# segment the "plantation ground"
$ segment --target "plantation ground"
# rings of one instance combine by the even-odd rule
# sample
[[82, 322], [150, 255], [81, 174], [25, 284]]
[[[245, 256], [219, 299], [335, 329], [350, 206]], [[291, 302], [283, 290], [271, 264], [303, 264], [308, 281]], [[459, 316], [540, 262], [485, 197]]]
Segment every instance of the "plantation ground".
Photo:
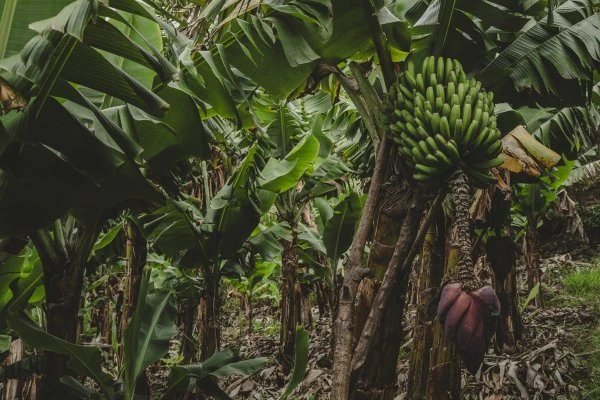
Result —
[[[600, 246], [596, 245], [558, 254], [547, 251], [543, 259], [545, 308], [540, 311], [528, 306], [524, 311], [525, 341], [511, 354], [487, 354], [481, 371], [474, 377], [463, 371], [463, 399], [600, 399]], [[255, 331], [250, 337], [243, 334], [244, 319], [236, 298], [226, 300], [224, 320], [224, 345], [239, 346], [242, 357], [274, 356], [277, 352], [279, 329], [275, 306], [264, 305], [256, 309]], [[319, 317], [316, 306], [314, 310], [315, 324], [310, 334], [309, 369], [305, 379], [292, 398], [305, 399], [328, 399], [331, 379], [330, 374], [331, 361], [329, 353], [331, 337], [330, 316]], [[274, 362], [254, 377], [230, 379], [222, 385], [234, 399], [278, 399], [288, 379]], [[410, 348], [410, 328], [406, 329], [406, 344], [402, 348], [398, 366], [399, 399], [404, 399]], [[522, 287], [521, 299], [528, 297], [526, 291]], [[412, 313], [408, 313], [406, 322], [409, 326]], [[557, 247], [547, 243], [546, 248]]]

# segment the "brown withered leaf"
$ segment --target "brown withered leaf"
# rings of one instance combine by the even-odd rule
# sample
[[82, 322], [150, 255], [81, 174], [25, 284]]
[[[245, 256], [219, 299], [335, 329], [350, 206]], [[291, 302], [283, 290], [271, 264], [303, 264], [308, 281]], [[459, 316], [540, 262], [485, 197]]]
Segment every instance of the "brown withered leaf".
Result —
[[27, 106], [27, 102], [20, 93], [19, 93], [7, 82], [4, 79], [0, 78], [0, 101], [2, 104], [2, 108], [0, 111], [0, 115], [8, 112], [14, 110], [21, 111]]

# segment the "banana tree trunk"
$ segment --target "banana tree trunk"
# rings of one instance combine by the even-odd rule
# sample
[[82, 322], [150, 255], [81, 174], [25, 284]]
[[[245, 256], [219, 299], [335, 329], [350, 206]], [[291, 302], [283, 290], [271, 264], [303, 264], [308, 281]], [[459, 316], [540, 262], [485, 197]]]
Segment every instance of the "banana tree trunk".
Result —
[[[20, 398], [24, 385], [24, 381], [20, 379], [8, 379], [5, 383], [3, 389], [3, 393], [2, 400], [12, 400]], [[3, 365], [9, 365], [19, 361], [22, 359], [25, 353], [25, 345], [21, 339], [17, 339], [11, 342], [9, 350], [9, 354]]]
[[206, 360], [218, 350], [220, 346], [220, 326], [219, 322], [220, 308], [219, 286], [220, 276], [217, 268], [212, 269], [207, 269], [204, 273], [204, 287], [201, 294], [198, 309], [198, 315], [197, 328], [199, 339], [199, 357], [200, 361]]
[[[31, 238], [40, 256], [43, 272], [43, 280], [45, 288], [45, 308], [47, 333], [72, 343], [77, 343], [78, 316], [82, 293], [83, 277], [87, 260], [93, 245], [98, 237], [103, 220], [98, 213], [87, 225], [79, 227], [78, 238], [68, 251], [59, 220], [54, 228], [60, 227], [60, 234], [56, 234], [53, 241], [48, 231], [40, 230], [31, 234]], [[57, 387], [60, 391], [60, 377], [66, 374], [67, 356], [48, 352], [45, 356], [45, 368], [38, 390], [38, 399], [54, 399]]]
[[417, 307], [416, 320], [413, 332], [413, 342], [409, 366], [408, 385], [408, 399], [421, 400], [426, 398], [430, 356], [430, 352], [433, 342], [433, 322], [429, 313], [431, 297], [427, 291], [432, 288], [440, 286], [443, 273], [444, 238], [445, 234], [443, 219], [438, 219], [443, 221], [437, 227], [432, 224], [425, 238], [421, 255], [419, 276], [417, 284]]
[[[382, 187], [381, 201], [376, 222], [372, 247], [368, 261], [368, 266], [371, 276], [363, 279], [359, 286], [357, 296], [357, 305], [355, 309], [355, 325], [353, 334], [355, 344], [359, 341], [364, 326], [372, 307], [378, 289], [392, 256], [400, 231], [400, 227], [405, 216], [410, 194], [410, 189], [409, 185], [399, 180], [396, 175], [388, 178], [386, 183]], [[378, 393], [384, 390], [376, 387], [375, 376], [362, 376], [360, 395], [368, 396], [369, 392]]]
[[[412, 193], [408, 191], [412, 196], [409, 203], [401, 204], [407, 209], [405, 218], [389, 262], [388, 269], [392, 267], [395, 271], [386, 270], [386, 275], [393, 273], [396, 277], [386, 282], [385, 277], [372, 305], [368, 319], [381, 321], [369, 326], [370, 331], [366, 332], [368, 321], [367, 319], [356, 348], [364, 351], [357, 351], [352, 364], [358, 368], [358, 378], [355, 382], [355, 390], [353, 399], [392, 399], [396, 391], [396, 368], [400, 347], [404, 338], [403, 326], [404, 306], [411, 267], [404, 265], [410, 250], [417, 236], [422, 213], [426, 202], [419, 193]], [[381, 307], [384, 302], [389, 306]]]
[[194, 330], [196, 313], [198, 306], [197, 302], [191, 299], [186, 299], [180, 306], [180, 323], [182, 334], [181, 350], [183, 357], [183, 364], [189, 364], [195, 360], [197, 352], [195, 342], [193, 338], [193, 334]]
[[[125, 225], [125, 232], [127, 240], [126, 245], [126, 274], [123, 295], [123, 299], [120, 332], [120, 337], [124, 339], [126, 329], [131, 318], [136, 308], [143, 272], [147, 259], [147, 243], [136, 225], [131, 220], [126, 220]], [[148, 379], [146, 372], [144, 371], [137, 380], [135, 391], [136, 395], [143, 396], [149, 396], [150, 390]], [[124, 360], [123, 349], [122, 345], [119, 349], [121, 353], [119, 359]]]
[[[436, 317], [433, 327], [433, 336], [429, 362], [429, 370], [427, 378], [427, 390], [425, 399], [430, 400], [460, 400], [461, 378], [460, 358], [457, 347], [444, 335], [443, 326]], [[460, 250], [457, 246], [452, 246], [448, 253], [444, 273], [454, 272], [458, 263]]]
[[301, 294], [301, 303], [300, 322], [302, 326], [309, 330], [312, 329], [313, 322], [312, 313], [312, 305], [310, 299], [311, 285], [305, 284], [300, 284]]
[[297, 242], [297, 233], [293, 228], [291, 233], [292, 241], [283, 241], [282, 266], [281, 301], [280, 305], [281, 313], [280, 356], [286, 371], [291, 367], [294, 351], [296, 327], [299, 322], [302, 308], [301, 303], [302, 294], [297, 274], [298, 261]]

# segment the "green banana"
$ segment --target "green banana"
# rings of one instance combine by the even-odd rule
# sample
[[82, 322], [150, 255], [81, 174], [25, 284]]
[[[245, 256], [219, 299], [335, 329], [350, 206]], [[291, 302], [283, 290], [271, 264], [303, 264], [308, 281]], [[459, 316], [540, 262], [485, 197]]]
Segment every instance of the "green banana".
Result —
[[417, 74], [416, 77], [416, 87], [419, 93], [424, 93], [425, 89], [424, 75], [420, 74]]
[[450, 81], [450, 73], [453, 72], [454, 68], [454, 66], [451, 58], [446, 58], [445, 62], [445, 66], [444, 81], [447, 85]]
[[438, 83], [438, 79], [436, 74], [434, 73], [432, 73], [429, 78], [429, 86], [434, 88], [436, 87]]
[[445, 115], [440, 118], [440, 131], [441, 135], [447, 139], [449, 139], [451, 135], [450, 127], [449, 124], [448, 119]]
[[414, 74], [407, 70], [406, 72], [405, 70], [405, 75], [408, 85], [411, 89], [417, 88], [416, 81]]
[[472, 141], [474, 137], [479, 124], [479, 120], [477, 120], [473, 119], [468, 126], [468, 127], [464, 136], [464, 143], [468, 144]]
[[445, 75], [444, 71], [445, 63], [443, 58], [442, 57], [438, 57], [437, 59], [437, 63], [436, 67], [437, 67], [436, 73], [438, 82], [444, 82], [445, 80]]
[[445, 96], [445, 92], [444, 88], [442, 84], [437, 84], [436, 89], [436, 99], [439, 98], [441, 99], [442, 103], [444, 103], [446, 98]]
[[460, 105], [456, 104], [452, 106], [449, 117], [449, 124], [451, 129], [454, 129], [456, 122], [460, 116]]
[[436, 103], [435, 102], [435, 97], [434, 90], [432, 86], [428, 86], [426, 90], [426, 99], [432, 104]]

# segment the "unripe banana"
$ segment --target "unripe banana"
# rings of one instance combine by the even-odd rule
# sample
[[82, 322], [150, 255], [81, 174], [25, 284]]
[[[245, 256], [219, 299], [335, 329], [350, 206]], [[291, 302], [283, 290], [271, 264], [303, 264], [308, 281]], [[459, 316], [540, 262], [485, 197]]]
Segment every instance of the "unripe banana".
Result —
[[454, 94], [456, 94], [456, 86], [454, 82], [449, 82], [446, 88], [446, 99], [451, 99]]
[[469, 102], [465, 102], [463, 106], [461, 117], [463, 120], [464, 126], [467, 127], [469, 126], [471, 122], [472, 106]]
[[441, 113], [443, 110], [444, 103], [441, 97], [436, 97], [435, 102], [435, 111], [439, 113]]
[[435, 97], [434, 90], [432, 86], [428, 86], [426, 90], [426, 99], [432, 104], [436, 103], [435, 102]]
[[405, 75], [408, 85], [410, 89], [414, 89], [417, 88], [415, 76], [411, 72], [407, 70], [406, 72], [405, 70]]
[[479, 120], [478, 120], [473, 119], [469, 124], [464, 137], [464, 142], [468, 144], [469, 143], [470, 143], [473, 138], [476, 134], [479, 123]]
[[417, 141], [416, 141], [405, 133], [401, 133], [400, 137], [404, 142], [405, 146], [410, 148], [418, 146], [417, 145]]
[[416, 77], [416, 87], [418, 91], [418, 92], [423, 93], [425, 92], [425, 88], [424, 75], [420, 74], [417, 74]]
[[436, 68], [437, 81], [441, 83], [445, 81], [444, 65], [445, 63], [443, 58], [438, 56], [436, 65], [437, 69]]
[[[428, 59], [428, 65], [427, 69], [428, 75], [425, 76], [431, 76], [431, 74], [435, 74], [436, 70], [435, 62], [435, 58], [434, 56], [430, 56]], [[436, 86], [434, 85], [433, 85], [430, 83], [431, 86]]]
[[446, 58], [445, 62], [445, 66], [444, 81], [447, 85], [450, 81], [450, 73], [453, 72], [454, 68], [454, 66], [451, 58]]
[[446, 103], [445, 103], [442, 108], [442, 115], [447, 116], [445, 117], [449, 118], [451, 110], [451, 108], [450, 104]]
[[501, 136], [496, 127], [496, 119], [493, 115], [493, 94], [482, 91], [482, 83], [474, 79], [468, 80], [460, 63], [455, 60], [429, 56], [424, 59], [420, 65], [416, 65], [412, 60], [407, 62], [405, 70], [390, 89], [387, 98], [383, 100], [384, 114], [381, 119], [392, 140], [399, 144], [399, 151], [407, 162], [408, 166], [414, 168], [414, 179], [432, 184], [441, 184], [458, 165], [462, 166], [471, 181], [478, 186], [488, 185], [495, 180], [487, 172], [501, 161], [497, 156], [502, 151]]
[[434, 88], [436, 87], [438, 83], [438, 79], [436, 74], [434, 73], [432, 73], [429, 78], [429, 86]]
[[460, 105], [456, 104], [452, 106], [450, 113], [449, 120], [449, 124], [451, 129], [454, 129], [456, 122], [460, 116]]
[[413, 61], [411, 60], [407, 62], [407, 70], [411, 75], [415, 76], [416, 72], [415, 71], [415, 65]]
[[452, 167], [456, 164], [450, 160], [442, 151], [438, 150], [436, 150], [434, 154], [436, 158], [440, 160], [448, 167]]
[[450, 126], [449, 125], [448, 119], [445, 115], [440, 118], [440, 134], [448, 140], [451, 136]]
[[437, 113], [433, 113], [431, 117], [431, 123], [430, 121], [432, 131], [431, 134], [436, 134], [440, 132], [440, 123], [441, 119], [439, 113], [435, 112]]

